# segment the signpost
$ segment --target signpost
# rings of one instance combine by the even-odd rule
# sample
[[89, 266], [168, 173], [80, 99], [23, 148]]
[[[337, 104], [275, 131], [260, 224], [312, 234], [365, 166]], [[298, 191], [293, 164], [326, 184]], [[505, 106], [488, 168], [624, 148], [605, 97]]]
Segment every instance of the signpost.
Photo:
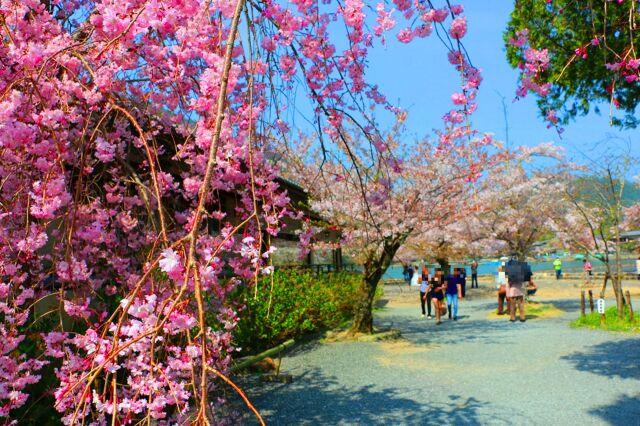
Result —
[[605, 325], [605, 300], [601, 298], [599, 299], [598, 299], [596, 304], [597, 306], [597, 311], [600, 315], [601, 325]]

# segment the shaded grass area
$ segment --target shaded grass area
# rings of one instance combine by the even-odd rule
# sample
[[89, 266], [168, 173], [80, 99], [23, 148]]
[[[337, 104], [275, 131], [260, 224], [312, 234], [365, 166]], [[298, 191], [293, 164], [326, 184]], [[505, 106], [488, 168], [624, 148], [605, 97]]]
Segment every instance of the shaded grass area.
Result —
[[[527, 302], [525, 306], [526, 319], [544, 319], [562, 316], [566, 312], [549, 303]], [[505, 319], [509, 319], [509, 315], [505, 305], [505, 315], [498, 315], [497, 310], [493, 310], [487, 315], [487, 319], [494, 320]]]
[[581, 327], [611, 331], [621, 332], [640, 333], [640, 323], [637, 318], [632, 322], [630, 320], [628, 308], [625, 305], [625, 310], [623, 319], [619, 319], [617, 313], [617, 308], [613, 306], [605, 310], [605, 320], [604, 324], [601, 324], [601, 315], [595, 312], [580, 317], [571, 323], [571, 326], [576, 328]]

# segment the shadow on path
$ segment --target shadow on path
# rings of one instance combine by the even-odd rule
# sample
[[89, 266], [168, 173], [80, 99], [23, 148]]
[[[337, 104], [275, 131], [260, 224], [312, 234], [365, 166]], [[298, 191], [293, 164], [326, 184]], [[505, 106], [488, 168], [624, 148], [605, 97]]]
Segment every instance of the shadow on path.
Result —
[[640, 379], [640, 338], [633, 338], [629, 339], [601, 343], [590, 347], [587, 351], [574, 353], [560, 358], [572, 363], [577, 370], [588, 372], [609, 377], [617, 377], [627, 379]]
[[444, 318], [442, 325], [435, 325], [435, 319], [409, 319], [405, 316], [399, 315], [388, 315], [377, 319], [377, 324], [386, 327], [399, 328], [402, 332], [402, 336], [407, 339], [419, 344], [431, 343], [446, 344], [453, 344], [465, 342], [474, 342], [488, 344], [510, 344], [509, 340], [504, 340], [505, 330], [515, 325], [505, 321], [495, 321], [471, 319], [465, 316], [460, 316], [458, 321], [452, 321]]
[[[536, 302], [543, 304], [552, 305], [559, 309], [560, 309], [566, 312], [575, 312], [580, 310], [580, 301], [571, 299], [560, 299], [556, 300], [542, 300]], [[588, 311], [589, 307], [588, 301], [586, 308]]]
[[595, 408], [589, 411], [592, 414], [601, 418], [610, 425], [640, 426], [640, 394], [635, 396], [623, 395], [620, 397], [612, 404]]
[[[276, 425], [301, 424], [409, 424], [413, 425], [436, 424], [474, 425], [487, 424], [511, 424], [514, 420], [519, 423], [527, 421], [523, 418], [515, 419], [507, 414], [508, 410], [500, 409], [491, 403], [480, 401], [472, 397], [466, 398], [452, 394], [446, 396], [446, 403], [432, 403], [427, 392], [423, 395], [414, 395], [415, 400], [404, 396], [395, 388], [380, 388], [373, 385], [347, 387], [339, 384], [337, 378], [326, 376], [313, 368], [302, 375], [294, 378], [294, 382], [286, 385], [265, 385], [261, 390], [261, 395], [251, 396], [254, 403], [265, 418], [266, 423]], [[443, 400], [443, 396], [437, 398]]]

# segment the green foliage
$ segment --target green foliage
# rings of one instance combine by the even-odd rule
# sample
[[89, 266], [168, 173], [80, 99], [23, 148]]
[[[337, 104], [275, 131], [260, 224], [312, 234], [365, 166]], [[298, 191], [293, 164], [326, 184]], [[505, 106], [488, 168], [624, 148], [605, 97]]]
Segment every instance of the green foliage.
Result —
[[[558, 0], [551, 2], [536, 0], [517, 0], [504, 36], [506, 44], [508, 61], [514, 69], [524, 62], [521, 51], [509, 45], [508, 40], [515, 37], [515, 33], [524, 29], [529, 29], [529, 40], [532, 47], [538, 49], [549, 49], [550, 65], [542, 76], [543, 81], [554, 83], [548, 97], [538, 102], [543, 115], [547, 109], [555, 109], [563, 119], [563, 124], [579, 115], [586, 115], [592, 108], [598, 113], [598, 104], [612, 102], [611, 88], [615, 87], [614, 97], [619, 104], [619, 109], [625, 113], [624, 117], [613, 117], [613, 124], [622, 127], [636, 127], [639, 121], [635, 116], [635, 110], [640, 100], [640, 86], [635, 82], [628, 82], [606, 68], [605, 64], [619, 62], [621, 57], [629, 58], [628, 47], [640, 44], [640, 31], [629, 28], [630, 1], [619, 4], [605, 0], [586, 1]], [[586, 57], [576, 56], [576, 49], [586, 48]], [[597, 46], [589, 44], [596, 36], [601, 43]], [[636, 12], [636, 21], [640, 19]]]
[[[53, 394], [58, 384], [55, 370], [61, 366], [61, 360], [53, 359], [38, 372], [41, 379], [37, 382], [26, 387], [24, 391], [31, 396], [25, 405], [12, 412], [12, 418], [16, 419], [20, 425], [62, 425], [59, 414], [54, 408], [55, 402]], [[41, 358], [45, 350], [45, 344], [40, 337], [40, 333], [55, 330], [59, 323], [59, 317], [54, 314], [31, 319], [23, 329], [26, 337], [19, 345], [18, 349], [20, 353], [25, 355], [30, 359]]]
[[571, 323], [571, 327], [585, 327], [595, 329], [601, 329], [611, 331], [625, 332], [640, 333], [640, 324], [636, 319], [632, 323], [629, 318], [629, 311], [626, 305], [624, 309], [625, 311], [623, 320], [618, 318], [616, 306], [613, 306], [605, 310], [605, 323], [602, 327], [600, 316], [597, 312], [579, 318]]
[[257, 286], [257, 297], [254, 297], [255, 288], [244, 288], [243, 293], [246, 310], [240, 314], [241, 319], [234, 334], [234, 343], [241, 348], [243, 353], [257, 353], [292, 338], [318, 331], [325, 328], [337, 326], [350, 318], [355, 304], [356, 296], [363, 277], [359, 274], [345, 273], [317, 274], [307, 271], [283, 270], [274, 272], [271, 276], [264, 276], [259, 279]]

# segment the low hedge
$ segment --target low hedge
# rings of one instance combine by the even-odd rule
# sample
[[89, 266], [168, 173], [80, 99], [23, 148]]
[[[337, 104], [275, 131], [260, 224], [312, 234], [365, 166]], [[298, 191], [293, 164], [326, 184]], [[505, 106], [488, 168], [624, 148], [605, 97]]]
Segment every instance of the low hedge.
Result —
[[246, 309], [240, 315], [240, 321], [234, 333], [234, 341], [243, 354], [257, 353], [290, 339], [340, 325], [351, 317], [362, 278], [361, 274], [343, 272], [339, 273], [317, 274], [308, 271], [292, 270], [280, 270], [259, 279], [257, 285], [257, 297], [255, 288], [251, 287], [243, 290]]

